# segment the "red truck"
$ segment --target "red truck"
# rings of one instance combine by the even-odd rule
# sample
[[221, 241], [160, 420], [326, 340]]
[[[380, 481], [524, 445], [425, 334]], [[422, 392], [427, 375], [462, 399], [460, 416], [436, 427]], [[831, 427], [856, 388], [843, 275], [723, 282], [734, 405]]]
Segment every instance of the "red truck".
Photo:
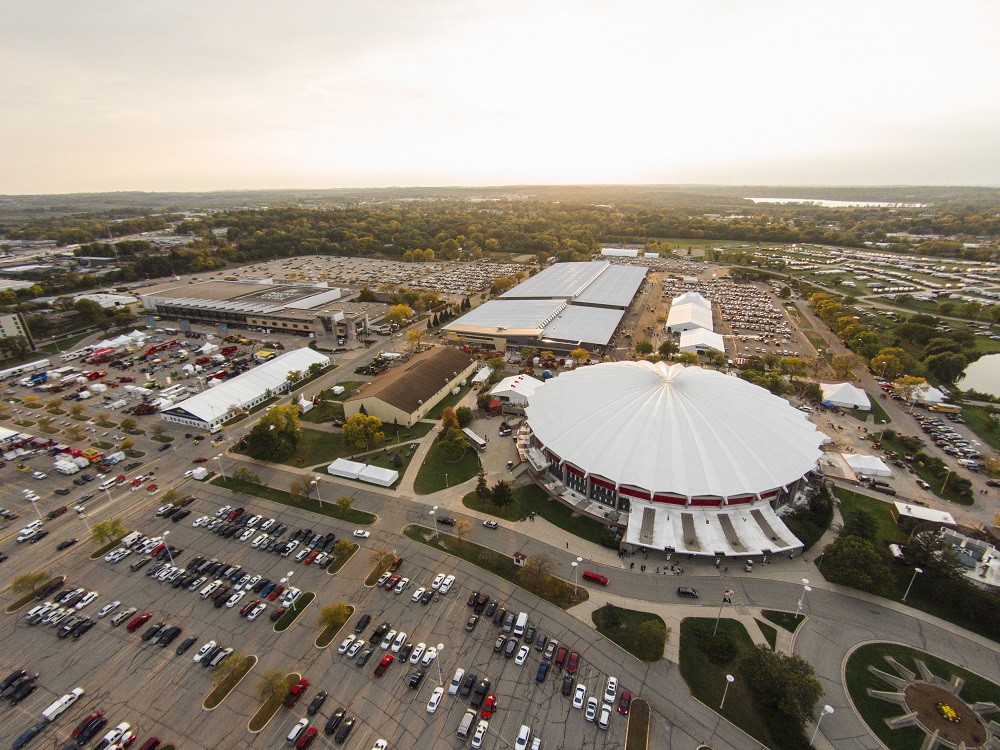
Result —
[[138, 415], [147, 415], [155, 413], [156, 409], [152, 406], [148, 404], [138, 404], [132, 411], [133, 414]]
[[230, 346], [221, 349], [220, 354], [227, 357], [238, 352], [238, 346]]
[[196, 359], [195, 364], [201, 366], [205, 366], [211, 364], [211, 359], [208, 357], [203, 357]]
[[102, 370], [96, 370], [98, 371], [93, 371], [86, 374], [87, 380], [92, 381], [98, 380], [107, 376], [107, 372]]
[[284, 706], [287, 708], [292, 708], [304, 694], [309, 685], [309, 681], [302, 677], [295, 685], [293, 685], [284, 699]]

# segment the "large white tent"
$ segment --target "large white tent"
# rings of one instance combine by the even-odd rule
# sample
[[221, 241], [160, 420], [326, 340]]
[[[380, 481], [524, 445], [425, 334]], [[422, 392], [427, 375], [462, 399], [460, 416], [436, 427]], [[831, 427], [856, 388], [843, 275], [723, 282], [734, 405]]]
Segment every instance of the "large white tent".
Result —
[[341, 458], [338, 458], [327, 467], [327, 471], [331, 475], [349, 479], [353, 479], [385, 487], [391, 487], [399, 478], [399, 474], [396, 470], [387, 469]]
[[828, 384], [820, 384], [823, 396], [822, 404], [843, 408], [855, 408], [863, 410], [871, 410], [870, 399], [864, 390], [856, 387], [849, 383], [842, 383]]
[[882, 460], [875, 456], [862, 454], [842, 454], [845, 460], [857, 476], [880, 476], [885, 477], [892, 476], [893, 472]]
[[518, 406], [527, 406], [537, 389], [543, 386], [544, 382], [526, 374], [521, 374], [505, 378], [490, 391], [491, 395], [506, 403]]

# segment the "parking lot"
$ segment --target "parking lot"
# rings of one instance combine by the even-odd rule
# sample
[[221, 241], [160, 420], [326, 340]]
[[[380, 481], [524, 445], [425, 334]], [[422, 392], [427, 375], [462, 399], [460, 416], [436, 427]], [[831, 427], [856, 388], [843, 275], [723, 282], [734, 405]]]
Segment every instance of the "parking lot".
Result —
[[[510, 747], [522, 722], [543, 738], [543, 747], [621, 747], [626, 719], [614, 712], [608, 732], [597, 729], [560, 691], [563, 674], [554, 668], [543, 683], [535, 681], [542, 655], [533, 648], [523, 666], [493, 651], [499, 629], [484, 619], [471, 634], [464, 629], [471, 610], [465, 603], [471, 590], [485, 591], [511, 611], [526, 611], [540, 632], [582, 653], [578, 678], [592, 695], [601, 693], [621, 654], [593, 652], [587, 645], [598, 637], [573, 618], [479, 569], [473, 569], [376, 525], [370, 539], [356, 539], [362, 548], [337, 575], [252, 547], [252, 537], [243, 543], [191, 525], [194, 520], [232, 502], [234, 497], [213, 487], [197, 486], [191, 516], [176, 524], [154, 517], [157, 501], [137, 496], [129, 526], [153, 537], [168, 529], [170, 544], [182, 550], [173, 561], [182, 567], [195, 556], [217, 558], [273, 580], [290, 577], [293, 585], [318, 597], [285, 633], [275, 633], [267, 613], [252, 623], [238, 613], [252, 593], [233, 609], [218, 607], [185, 588], [178, 589], [144, 575], [153, 563], [137, 571], [129, 570], [136, 552], [117, 564], [87, 559], [93, 545], [81, 545], [54, 555], [52, 546], [80, 521], [60, 518], [52, 522], [53, 537], [16, 554], [52, 560], [51, 572], [68, 574], [67, 585], [100, 592], [83, 613], [91, 616], [113, 599], [153, 617], [132, 635], [105, 618], [79, 639], [56, 639], [56, 628], [27, 625], [23, 616], [27, 609], [8, 617], [3, 633], [2, 672], [21, 667], [40, 673], [37, 691], [16, 708], [0, 707], [0, 734], [15, 738], [49, 702], [73, 687], [83, 686], [88, 693], [36, 741], [37, 746], [54, 746], [65, 737], [82, 717], [99, 708], [113, 723], [130, 721], [141, 743], [149, 735], [187, 746], [242, 747], [253, 737], [245, 728], [258, 704], [254, 692], [255, 678], [270, 668], [302, 673], [312, 685], [293, 711], [281, 710], [259, 735], [265, 744], [280, 744], [319, 689], [330, 693], [315, 722], [320, 728], [339, 705], [359, 720], [345, 747], [369, 748], [381, 736], [393, 748], [458, 742], [455, 733], [469, 700], [446, 694], [438, 712], [429, 715], [425, 706], [438, 680], [438, 665], [446, 687], [457, 667], [490, 679], [499, 704], [482, 747]], [[415, 666], [393, 663], [382, 678], [373, 674], [381, 649], [360, 669], [336, 648], [365, 612], [373, 618], [363, 637], [384, 621], [408, 633], [409, 642], [445, 646], [416, 691], [407, 686]], [[210, 671], [191, 662], [196, 649], [209, 639], [259, 657], [259, 663], [218, 709], [205, 712], [200, 705], [212, 687]], [[371, 567], [366, 550], [376, 545], [396, 550], [405, 559], [398, 572], [412, 579], [407, 590], [398, 595], [361, 584]], [[350, 536], [354, 527], [248, 497], [247, 511], [278, 519], [294, 529], [307, 523], [318, 533], [335, 532], [338, 537]], [[355, 607], [355, 614], [327, 650], [314, 648], [319, 608], [343, 600]], [[410, 599], [417, 587], [429, 585], [439, 571], [456, 575], [454, 589], [425, 605]], [[142, 632], [159, 622], [181, 626], [182, 633], [165, 649], [141, 640]], [[188, 636], [198, 636], [192, 649], [180, 657], [174, 650]], [[321, 730], [315, 746], [334, 743]]]

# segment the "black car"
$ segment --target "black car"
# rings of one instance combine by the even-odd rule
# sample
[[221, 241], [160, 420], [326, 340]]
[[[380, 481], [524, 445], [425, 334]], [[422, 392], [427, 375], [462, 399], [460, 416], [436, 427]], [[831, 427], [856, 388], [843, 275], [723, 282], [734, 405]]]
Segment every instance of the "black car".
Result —
[[65, 550], [75, 544], [79, 540], [76, 538], [72, 538], [59, 543], [56, 547], [56, 550], [59, 551]]
[[36, 680], [38, 675], [25, 673], [6, 686], [0, 693], [0, 698], [6, 698], [12, 695], [24, 685], [27, 684], [32, 683]]
[[19, 750], [24, 747], [45, 728], [48, 722], [41, 721], [31, 727], [15, 739], [12, 746], [13, 750]]
[[81, 497], [78, 501], [79, 504], [82, 504], [94, 498], [94, 493], [88, 493]]
[[316, 714], [323, 704], [328, 695], [327, 691], [320, 691], [310, 703], [307, 709], [307, 714], [311, 716]]
[[72, 480], [72, 481], [74, 485], [78, 486], [82, 486], [87, 483], [86, 482], [86, 481], [79, 477], [76, 478]]
[[175, 651], [176, 655], [183, 655], [197, 640], [197, 636], [191, 636], [182, 641], [182, 642]]
[[573, 690], [574, 680], [572, 675], [567, 674], [563, 679], [561, 692], [565, 696], [570, 696]]
[[96, 620], [87, 618], [76, 625], [71, 633], [72, 637], [76, 640], [96, 625]]
[[467, 606], [471, 607], [475, 605], [477, 598], [478, 600], [479, 592], [477, 591], [473, 591], [470, 595], [467, 601]]
[[465, 628], [466, 632], [472, 632], [478, 624], [479, 619], [479, 615], [471, 615], [467, 621]]
[[504, 648], [504, 656], [509, 659], [515, 655], [519, 647], [519, 642], [517, 638], [513, 637], [509, 637]]
[[11, 694], [9, 702], [11, 706], [16, 706], [23, 700], [33, 693], [37, 686], [35, 682], [30, 682], [23, 685]]
[[162, 648], [169, 646], [172, 641], [181, 633], [181, 627], [177, 626], [173, 626], [163, 631], [159, 636], [156, 642]]
[[986, 482], [987, 486], [992, 487], [1000, 487], [1000, 481], [991, 479], [988, 479]]
[[168, 450], [169, 450], [170, 446], [169, 444], [162, 444], [158, 449], [158, 451], [162, 452]]
[[506, 608], [499, 608], [495, 613], [492, 621], [494, 626], [499, 627], [504, 620], [507, 614]]
[[457, 523], [455, 519], [447, 516], [443, 516], [436, 519], [439, 524], [453, 527]]
[[68, 495], [70, 491], [68, 488], [59, 488], [55, 490], [55, 493], [64, 496]]
[[540, 634], [534, 645], [535, 650], [541, 652], [544, 650], [548, 637], [544, 634]]
[[76, 741], [78, 746], [82, 747], [89, 743], [107, 724], [108, 720], [102, 717], [97, 717], [79, 734]]
[[185, 509], [179, 511], [175, 513], [171, 516], [171, 520], [174, 524], [182, 520], [191, 515], [191, 511]]
[[360, 634], [366, 629], [369, 624], [371, 620], [371, 616], [368, 614], [364, 614], [359, 620], [354, 630], [355, 634]]
[[379, 625], [373, 633], [371, 640], [373, 643], [381, 640], [386, 633], [391, 629], [391, 624], [388, 620]]
[[149, 641], [160, 634], [167, 625], [163, 622], [159, 622], [148, 628], [141, 637], [141, 641]]
[[490, 679], [484, 677], [477, 685], [471, 699], [470, 704], [477, 709], [481, 707], [490, 688], [491, 684]]
[[411, 675], [408, 684], [410, 689], [417, 689], [426, 675], [426, 669], [419, 669]]
[[95, 479], [94, 475], [92, 475], [88, 473], [82, 473], [81, 477], [85, 482], [89, 482], [94, 480]]
[[0, 682], [0, 693], [1, 693], [14, 682], [27, 675], [26, 670], [20, 669], [14, 671]]
[[498, 602], [494, 600], [489, 603], [486, 608], [484, 613], [486, 617], [492, 617], [495, 613], [498, 606]]
[[336, 743], [343, 744], [349, 737], [356, 723], [356, 719], [352, 716], [348, 716], [343, 721], [334, 738]]
[[270, 579], [262, 578], [258, 583], [253, 586], [252, 591], [259, 594], [266, 587], [271, 583]]
[[470, 673], [466, 675], [465, 679], [460, 689], [460, 693], [461, 697], [468, 697], [478, 680], [478, 675], [470, 672]]
[[434, 598], [435, 592], [429, 588], [420, 598], [421, 604], [426, 605]]
[[331, 716], [325, 724], [324, 731], [327, 735], [332, 734], [337, 728], [346, 715], [346, 709], [343, 707], [339, 707]]
[[40, 529], [28, 540], [29, 544], [33, 544], [49, 535], [49, 531], [45, 529]]

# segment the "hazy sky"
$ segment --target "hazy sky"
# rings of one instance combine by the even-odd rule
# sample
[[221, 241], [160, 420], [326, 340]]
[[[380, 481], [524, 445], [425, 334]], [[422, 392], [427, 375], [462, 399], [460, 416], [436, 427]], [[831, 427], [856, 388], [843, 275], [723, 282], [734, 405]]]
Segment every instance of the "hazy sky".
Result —
[[0, 0], [0, 194], [86, 191], [556, 183], [879, 184], [1000, 184], [1000, 43], [1000, 1], [851, 0], [820, 3], [803, 0], [565, 0], [476, 0], [162, 1]]

